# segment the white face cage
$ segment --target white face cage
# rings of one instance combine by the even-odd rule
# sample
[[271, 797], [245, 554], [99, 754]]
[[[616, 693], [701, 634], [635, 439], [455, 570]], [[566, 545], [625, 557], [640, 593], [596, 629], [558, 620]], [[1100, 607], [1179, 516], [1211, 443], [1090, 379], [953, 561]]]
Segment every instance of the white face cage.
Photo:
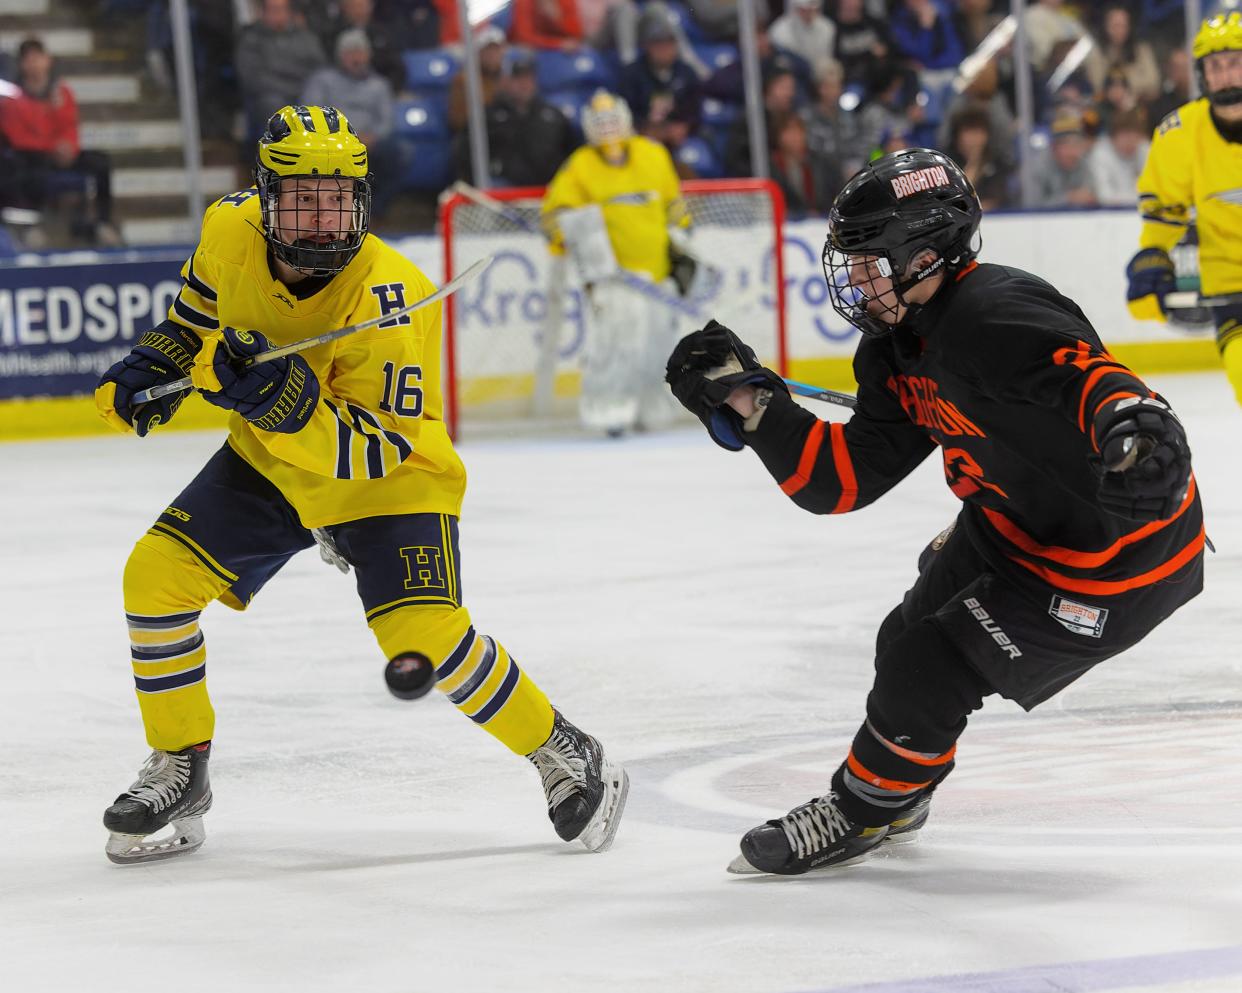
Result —
[[584, 135], [589, 144], [596, 147], [608, 144], [620, 143], [633, 136], [632, 116], [624, 100], [617, 99], [611, 106], [597, 108], [589, 106], [582, 110], [582, 124]]

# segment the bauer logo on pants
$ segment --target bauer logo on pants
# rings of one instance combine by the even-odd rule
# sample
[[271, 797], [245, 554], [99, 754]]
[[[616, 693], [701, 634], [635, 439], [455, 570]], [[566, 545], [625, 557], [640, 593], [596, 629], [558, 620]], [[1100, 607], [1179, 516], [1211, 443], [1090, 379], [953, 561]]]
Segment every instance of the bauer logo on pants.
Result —
[[1050, 615], [1066, 628], [1074, 633], [1097, 638], [1101, 637], [1108, 614], [1108, 609], [1095, 607], [1069, 600], [1058, 595], [1054, 595], [1049, 610]]

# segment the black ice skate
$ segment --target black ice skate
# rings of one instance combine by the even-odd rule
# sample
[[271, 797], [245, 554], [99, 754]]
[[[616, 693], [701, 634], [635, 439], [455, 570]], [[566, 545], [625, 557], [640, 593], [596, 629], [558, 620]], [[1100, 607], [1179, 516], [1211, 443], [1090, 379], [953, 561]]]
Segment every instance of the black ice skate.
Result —
[[728, 872], [738, 874], [765, 873], [792, 875], [853, 864], [861, 860], [887, 837], [889, 827], [866, 827], [855, 824], [837, 807], [835, 793], [797, 806], [783, 817], [768, 821], [746, 833], [740, 842], [741, 854], [728, 865]]
[[931, 797], [929, 793], [921, 799], [914, 807], [905, 812], [888, 826], [888, 831], [883, 840], [885, 848], [896, 845], [903, 845], [917, 840], [918, 834], [928, 819], [930, 809]]
[[[208, 774], [209, 741], [175, 752], [154, 750], [141, 771], [138, 780], [104, 812], [104, 825], [112, 833], [105, 848], [108, 859], [118, 864], [131, 864], [172, 858], [195, 852], [206, 840], [201, 816], [210, 809], [212, 798]], [[173, 834], [159, 839], [148, 838], [169, 826]]]
[[579, 840], [590, 852], [606, 851], [612, 844], [628, 794], [628, 776], [622, 767], [609, 762], [598, 741], [577, 728], [554, 710], [554, 722], [551, 734], [545, 744], [527, 756], [539, 771], [547, 800], [549, 816], [559, 837], [566, 841]]

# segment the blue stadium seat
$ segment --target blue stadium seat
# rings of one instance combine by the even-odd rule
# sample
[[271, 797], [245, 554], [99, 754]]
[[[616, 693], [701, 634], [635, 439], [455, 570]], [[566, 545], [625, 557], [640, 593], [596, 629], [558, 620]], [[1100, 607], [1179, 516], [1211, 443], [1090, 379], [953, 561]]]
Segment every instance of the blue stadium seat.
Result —
[[570, 88], [544, 94], [544, 99], [568, 118], [575, 128], [580, 131], [582, 109], [590, 102], [592, 91], [581, 89]]
[[416, 92], [424, 92], [442, 90], [447, 88], [460, 65], [460, 57], [442, 49], [410, 50], [403, 52], [403, 59], [406, 75], [407, 87]]
[[676, 151], [675, 158], [677, 162], [694, 170], [697, 175], [702, 178], [712, 179], [722, 177], [724, 167], [716, 153], [708, 142], [698, 137], [689, 137]]
[[702, 105], [702, 123], [709, 127], [726, 127], [734, 122], [740, 112], [740, 108], [736, 105], [711, 98], [705, 98]]
[[706, 42], [706, 37], [698, 23], [694, 19], [686, 4], [673, 0], [669, 0], [666, 4], [673, 19], [682, 29], [693, 46]]
[[610, 64], [594, 50], [585, 49], [574, 53], [569, 53], [550, 50], [539, 50], [535, 53], [538, 83], [541, 91], [545, 93], [575, 88], [592, 90], [599, 87], [615, 90], [616, 76]]
[[436, 192], [445, 188], [453, 181], [454, 175], [453, 153], [450, 142], [441, 139], [434, 141], [415, 141], [408, 143], [407, 149], [411, 156], [410, 165], [403, 178], [402, 187]]
[[709, 69], [714, 71], [722, 68], [738, 60], [739, 54], [737, 47], [727, 43], [725, 44], [694, 44], [694, 49], [699, 58]]
[[395, 131], [398, 136], [415, 140], [444, 139], [449, 135], [447, 120], [447, 99], [442, 95], [419, 97], [398, 101], [395, 107], [396, 120]]

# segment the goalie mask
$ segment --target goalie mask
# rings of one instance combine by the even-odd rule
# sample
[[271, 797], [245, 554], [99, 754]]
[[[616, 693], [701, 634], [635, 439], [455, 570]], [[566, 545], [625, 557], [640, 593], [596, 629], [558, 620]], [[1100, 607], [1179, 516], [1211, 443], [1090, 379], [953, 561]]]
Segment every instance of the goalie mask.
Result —
[[259, 142], [255, 177], [261, 205], [263, 233], [272, 253], [286, 264], [310, 276], [330, 276], [342, 271], [360, 250], [368, 230], [371, 198], [367, 150], [342, 112], [332, 107], [285, 106], [270, 118]]
[[582, 128], [588, 144], [599, 149], [607, 161], [619, 162], [625, 158], [626, 144], [633, 135], [632, 115], [624, 99], [599, 89], [582, 112]]
[[829, 215], [829, 231], [822, 258], [833, 309], [862, 333], [875, 336], [889, 333], [905, 316], [910, 306], [903, 294], [931, 275], [957, 272], [973, 260], [979, 248], [976, 238], [982, 211], [976, 192], [960, 168], [943, 152], [915, 147], [891, 153], [872, 162], [852, 177], [835, 199]]
[[[1192, 50], [1195, 61], [1195, 69], [1200, 93], [1208, 98], [1211, 104], [1218, 106], [1242, 104], [1242, 13], [1233, 11], [1227, 14], [1219, 14], [1204, 21], [1195, 37]], [[1208, 57], [1220, 53], [1231, 53], [1230, 66], [1222, 70], [1232, 78], [1226, 84], [1213, 89], [1209, 87], [1204, 62]]]

